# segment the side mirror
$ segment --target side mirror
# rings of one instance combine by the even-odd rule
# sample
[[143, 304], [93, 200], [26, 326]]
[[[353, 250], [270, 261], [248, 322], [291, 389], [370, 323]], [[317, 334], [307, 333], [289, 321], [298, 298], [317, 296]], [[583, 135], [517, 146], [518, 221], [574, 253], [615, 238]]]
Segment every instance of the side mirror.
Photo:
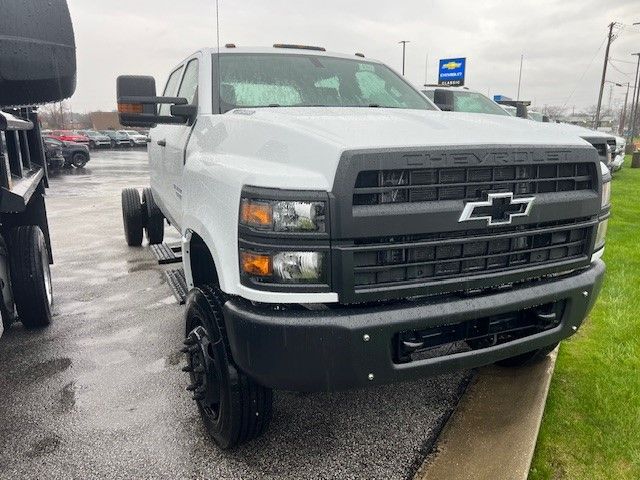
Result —
[[524, 118], [527, 119], [528, 117], [528, 112], [527, 105], [521, 102], [517, 102], [516, 105], [516, 116], [520, 118]]
[[[197, 107], [188, 104], [186, 98], [174, 97], [157, 97], [154, 77], [147, 76], [138, 76], [124, 75], [117, 78], [117, 96], [119, 119], [122, 126], [141, 126], [152, 127], [158, 124], [178, 124], [191, 123], [197, 114]], [[158, 104], [171, 104], [170, 111], [172, 115], [158, 115]]]
[[62, 100], [69, 97], [74, 93], [76, 85], [76, 53], [73, 28], [66, 0], [33, 0], [29, 1], [0, 1], [0, 72], [0, 105], [8, 106], [17, 105], [30, 105]]
[[446, 111], [454, 111], [454, 92], [450, 90], [446, 89], [435, 89], [434, 94], [434, 102], [441, 110]]

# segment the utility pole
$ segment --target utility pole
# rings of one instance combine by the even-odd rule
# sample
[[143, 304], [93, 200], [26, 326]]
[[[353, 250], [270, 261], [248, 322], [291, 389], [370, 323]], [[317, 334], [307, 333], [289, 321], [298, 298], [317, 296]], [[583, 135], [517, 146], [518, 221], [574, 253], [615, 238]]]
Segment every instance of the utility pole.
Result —
[[402, 44], [402, 74], [404, 77], [405, 73], [405, 62], [406, 48], [406, 44], [411, 42], [407, 40], [403, 40], [398, 43]]
[[600, 87], [598, 100], [596, 113], [595, 118], [595, 129], [599, 128], [600, 115], [604, 86], [609, 56], [610, 47], [613, 39], [613, 28], [616, 23], [612, 21], [609, 25], [609, 28], [607, 44], [605, 52], [603, 67], [602, 77]]
[[521, 54], [520, 65], [518, 83], [517, 94], [517, 98], [516, 100], [518, 101], [520, 96], [521, 80], [522, 76], [523, 56], [523, 54]]
[[632, 99], [631, 116], [631, 120], [630, 124], [631, 126], [629, 139], [628, 140], [631, 144], [635, 135], [635, 130], [637, 117], [638, 103], [638, 93], [640, 93], [640, 89], [638, 85], [639, 78], [640, 64], [640, 51], [639, 53], [631, 54], [638, 57], [634, 86], [635, 91]]

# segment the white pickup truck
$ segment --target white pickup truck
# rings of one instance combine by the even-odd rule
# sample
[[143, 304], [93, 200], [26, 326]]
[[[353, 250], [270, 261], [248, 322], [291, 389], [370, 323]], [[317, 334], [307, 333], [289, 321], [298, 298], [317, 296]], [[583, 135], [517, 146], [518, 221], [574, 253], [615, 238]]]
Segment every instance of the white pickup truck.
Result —
[[398, 74], [380, 62], [355, 55], [329, 53], [318, 47], [276, 45], [272, 48], [237, 48], [230, 44], [221, 50], [203, 48], [174, 67], [160, 97], [152, 77], [124, 76], [118, 77], [118, 107], [123, 125], [150, 127], [149, 159], [152, 185], [141, 194], [134, 188], [123, 190], [123, 214], [128, 245], [141, 246], [144, 227], [150, 244], [163, 241], [164, 218], [182, 234], [182, 259], [187, 286], [185, 350], [194, 398], [214, 441], [224, 449], [250, 439], [265, 430], [271, 413], [272, 390], [329, 391], [405, 380], [493, 363], [515, 366], [541, 357], [578, 329], [599, 292], [604, 273], [602, 254], [609, 211], [609, 190], [595, 149], [580, 138], [507, 116], [443, 113]]

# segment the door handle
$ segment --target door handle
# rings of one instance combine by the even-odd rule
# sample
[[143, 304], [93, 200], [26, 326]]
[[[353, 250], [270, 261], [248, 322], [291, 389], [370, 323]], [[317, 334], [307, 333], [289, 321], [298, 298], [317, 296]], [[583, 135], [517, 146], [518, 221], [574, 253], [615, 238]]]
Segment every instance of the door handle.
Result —
[[162, 140], [158, 140], [157, 143], [159, 146], [164, 147], [166, 146], [166, 140], [164, 139], [160, 139]]

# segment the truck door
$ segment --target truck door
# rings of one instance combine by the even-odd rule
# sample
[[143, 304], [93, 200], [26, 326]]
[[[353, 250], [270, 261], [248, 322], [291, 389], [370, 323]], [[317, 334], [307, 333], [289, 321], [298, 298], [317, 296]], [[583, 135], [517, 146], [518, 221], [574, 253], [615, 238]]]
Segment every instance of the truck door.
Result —
[[[173, 127], [172, 125], [161, 124], [150, 130], [150, 142], [148, 145], [148, 151], [150, 171], [150, 182], [154, 195], [154, 199], [161, 208], [164, 214], [169, 218], [173, 217], [173, 212], [167, 211], [170, 207], [170, 200], [173, 193], [169, 188], [170, 184], [167, 178], [165, 151], [166, 141], [167, 135]], [[170, 74], [162, 94], [164, 96], [176, 96], [185, 65], [181, 65]], [[158, 115], [170, 115], [170, 105], [159, 105]]]
[[[165, 179], [167, 183], [167, 206], [170, 211], [176, 225], [180, 227], [182, 220], [182, 207], [181, 203], [182, 193], [182, 175], [185, 162], [186, 147], [192, 130], [192, 125], [187, 123], [179, 125], [166, 125], [166, 129], [164, 153], [165, 157]], [[176, 96], [186, 98], [188, 103], [192, 105], [197, 105], [199, 64], [197, 58], [193, 58], [187, 61], [183, 76]]]

